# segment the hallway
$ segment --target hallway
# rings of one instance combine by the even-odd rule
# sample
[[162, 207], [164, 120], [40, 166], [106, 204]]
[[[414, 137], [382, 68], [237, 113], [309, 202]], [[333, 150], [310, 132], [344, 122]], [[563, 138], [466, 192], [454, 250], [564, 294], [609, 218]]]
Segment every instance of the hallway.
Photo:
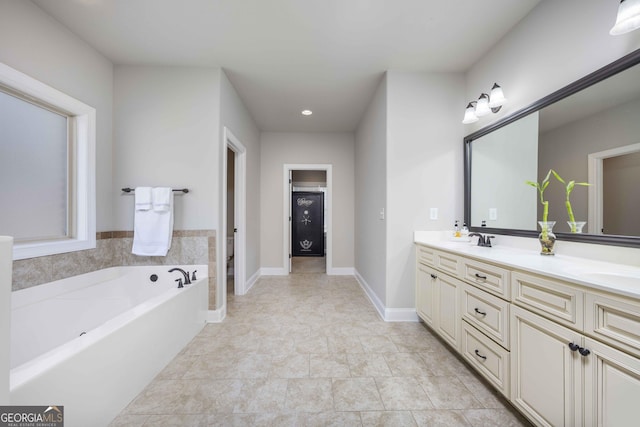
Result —
[[529, 425], [513, 412], [505, 401], [491, 391], [433, 335], [420, 323], [386, 323], [382, 321], [355, 279], [348, 276], [329, 276], [322, 274], [295, 274], [284, 277], [262, 277], [245, 297], [229, 295], [227, 320], [219, 324], [208, 324], [202, 331], [113, 422], [111, 426], [359, 426], [519, 426]]

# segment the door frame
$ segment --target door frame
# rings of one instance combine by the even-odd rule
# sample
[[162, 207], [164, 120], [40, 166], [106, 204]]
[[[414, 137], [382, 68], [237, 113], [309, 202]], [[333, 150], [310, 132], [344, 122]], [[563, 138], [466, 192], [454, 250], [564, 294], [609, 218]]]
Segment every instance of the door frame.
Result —
[[634, 153], [640, 151], [640, 143], [637, 143], [589, 154], [588, 157], [588, 181], [591, 185], [588, 188], [588, 233], [602, 235], [603, 221], [603, 164], [604, 159]]
[[218, 251], [217, 262], [217, 283], [216, 300], [223, 302], [222, 307], [226, 310], [227, 281], [226, 281], [227, 233], [227, 172], [228, 168], [227, 159], [227, 148], [235, 152], [234, 195], [234, 221], [236, 230], [234, 241], [234, 279], [235, 285], [234, 294], [243, 296], [246, 292], [245, 268], [246, 260], [246, 148], [228, 127], [223, 127], [224, 154], [222, 158], [222, 180], [220, 226], [220, 237], [217, 244]]
[[332, 219], [333, 205], [332, 201], [333, 191], [332, 168], [332, 164], [283, 164], [283, 249], [282, 247], [283, 270], [284, 275], [290, 274], [291, 234], [290, 220], [291, 216], [291, 196], [290, 177], [291, 171], [298, 170], [317, 170], [326, 172], [326, 211], [325, 224], [327, 228], [325, 270], [328, 275], [333, 274], [332, 245], [333, 238], [332, 225]]

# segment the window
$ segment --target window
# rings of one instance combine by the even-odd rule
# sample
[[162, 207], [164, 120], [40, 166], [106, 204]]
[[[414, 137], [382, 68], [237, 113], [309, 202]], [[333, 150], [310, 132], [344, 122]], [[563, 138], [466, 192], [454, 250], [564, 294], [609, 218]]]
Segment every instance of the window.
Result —
[[3, 206], [0, 212], [0, 234], [14, 236], [14, 260], [91, 248], [95, 247], [95, 109], [5, 65], [0, 64], [0, 198]]

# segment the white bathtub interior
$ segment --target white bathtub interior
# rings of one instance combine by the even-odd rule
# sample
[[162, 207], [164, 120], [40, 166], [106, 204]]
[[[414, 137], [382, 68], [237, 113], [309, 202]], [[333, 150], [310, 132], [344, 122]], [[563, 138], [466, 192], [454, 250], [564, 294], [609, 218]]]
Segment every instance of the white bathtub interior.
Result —
[[[135, 267], [114, 267], [12, 293], [10, 404], [65, 405], [65, 425], [105, 425], [127, 405], [146, 385], [203, 327], [207, 308], [208, 282], [207, 265], [181, 266], [185, 270], [197, 270], [201, 279], [179, 290], [174, 280], [181, 276], [179, 272], [167, 273], [171, 266]], [[159, 277], [154, 283], [150, 278], [153, 274]]]

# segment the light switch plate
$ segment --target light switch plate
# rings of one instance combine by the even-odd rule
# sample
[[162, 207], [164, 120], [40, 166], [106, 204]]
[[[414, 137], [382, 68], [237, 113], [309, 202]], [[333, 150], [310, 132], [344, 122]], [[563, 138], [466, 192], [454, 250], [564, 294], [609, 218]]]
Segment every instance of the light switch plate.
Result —
[[497, 208], [490, 208], [489, 211], [489, 219], [493, 221], [497, 220]]
[[430, 208], [430, 220], [437, 220], [438, 218], [438, 208]]

